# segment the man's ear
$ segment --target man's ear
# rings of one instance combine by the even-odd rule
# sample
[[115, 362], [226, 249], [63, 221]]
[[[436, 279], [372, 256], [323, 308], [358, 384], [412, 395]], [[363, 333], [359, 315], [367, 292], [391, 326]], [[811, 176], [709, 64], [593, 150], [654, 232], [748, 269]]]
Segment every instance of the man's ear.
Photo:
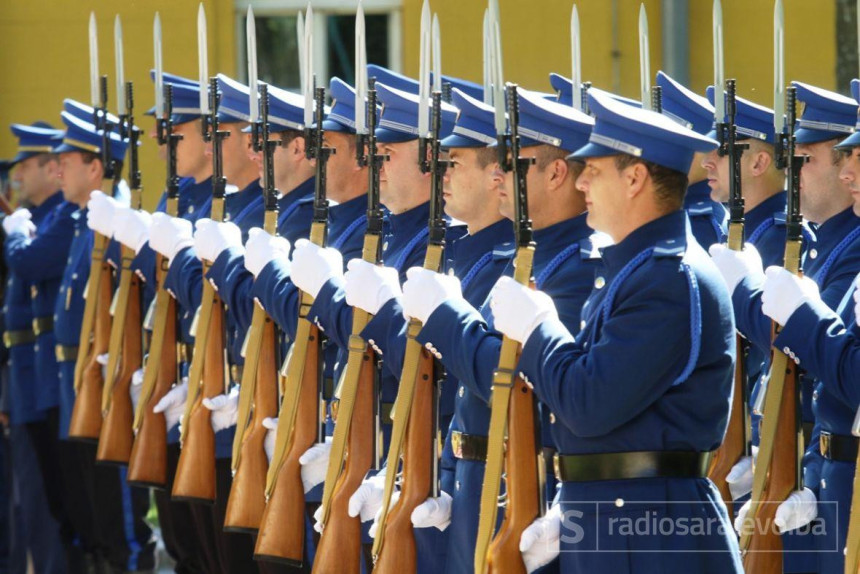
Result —
[[759, 176], [766, 172], [773, 162], [772, 156], [764, 150], [760, 150], [754, 154], [751, 164], [751, 171], [754, 176]]
[[297, 153], [305, 156], [305, 151], [306, 147], [305, 142], [305, 137], [295, 137], [290, 144], [290, 148], [294, 146], [293, 153]]
[[546, 170], [547, 176], [547, 188], [551, 190], [560, 187], [570, 173], [570, 167], [566, 161], [561, 159], [555, 159], [550, 164]]
[[627, 185], [627, 195], [631, 198], [635, 197], [643, 191], [645, 183], [649, 175], [647, 167], [642, 163], [637, 162], [627, 167], [623, 171], [623, 178]]

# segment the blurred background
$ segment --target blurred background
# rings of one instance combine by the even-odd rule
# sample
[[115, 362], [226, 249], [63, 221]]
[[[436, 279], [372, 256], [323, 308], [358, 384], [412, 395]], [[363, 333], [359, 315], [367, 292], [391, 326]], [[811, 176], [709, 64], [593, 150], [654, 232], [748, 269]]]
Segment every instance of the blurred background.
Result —
[[[120, 14], [124, 33], [125, 77], [135, 83], [135, 112], [139, 125], [148, 132], [154, 122], [140, 114], [154, 104], [154, 89], [148, 73], [153, 66], [152, 23], [156, 10], [162, 18], [164, 71], [197, 78], [197, 0], [0, 0], [0, 158], [14, 156], [15, 141], [6, 125], [44, 120], [60, 127], [61, 100], [68, 97], [89, 103], [88, 17], [94, 10], [98, 24], [100, 73], [109, 75], [109, 108], [115, 111], [113, 28], [115, 14]], [[712, 0], [577, 0], [581, 25], [582, 79], [598, 87], [638, 99], [639, 90], [638, 16], [640, 3], [646, 6], [649, 22], [651, 75], [662, 69], [700, 94], [713, 81]], [[256, 19], [260, 79], [288, 89], [299, 87], [295, 15], [307, 8], [307, 0], [204, 0], [208, 23], [209, 72], [222, 72], [246, 83], [245, 14], [251, 3]], [[851, 79], [859, 76], [856, 0], [784, 0], [786, 36], [786, 77], [848, 94]], [[570, 19], [572, 0], [499, 0], [502, 32], [505, 79], [534, 90], [551, 92], [548, 77], [551, 71], [571, 76]], [[772, 108], [773, 101], [773, 0], [723, 0], [726, 78], [737, 78], [739, 94]], [[365, 0], [368, 60], [415, 77], [418, 71], [421, 0]], [[431, 0], [431, 9], [440, 19], [443, 73], [480, 83], [482, 79], [482, 24], [486, 0]], [[315, 71], [318, 78], [338, 77], [353, 82], [355, 0], [313, 0]], [[153, 207], [164, 186], [165, 165], [157, 160], [156, 145], [146, 137], [140, 152], [145, 206]]]

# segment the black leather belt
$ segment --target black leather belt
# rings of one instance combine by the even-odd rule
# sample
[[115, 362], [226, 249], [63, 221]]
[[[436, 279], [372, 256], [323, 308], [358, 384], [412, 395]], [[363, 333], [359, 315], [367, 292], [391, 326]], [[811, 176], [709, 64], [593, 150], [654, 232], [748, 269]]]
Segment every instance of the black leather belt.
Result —
[[[379, 409], [380, 419], [382, 424], [392, 424], [391, 414], [395, 403], [382, 402]], [[336, 423], [339, 409], [339, 398], [332, 398], [330, 402], [330, 413], [333, 421]]]
[[33, 331], [36, 337], [40, 336], [41, 334], [46, 333], [53, 331], [53, 316], [45, 316], [47, 317], [33, 318], [32, 323]]
[[819, 449], [822, 456], [829, 460], [845, 462], [855, 462], [857, 458], [858, 448], [858, 438], [853, 436], [832, 434], [825, 431], [821, 431], [819, 439]]
[[640, 452], [605, 453], [577, 455], [555, 455], [554, 460], [555, 474], [559, 480], [567, 482], [581, 482], [652, 478], [702, 478], [707, 476], [711, 453], [705, 452], [648, 451]]
[[76, 361], [78, 353], [78, 346], [72, 346], [56, 345], [55, 350], [56, 360], [59, 362], [65, 362]]
[[31, 329], [23, 329], [25, 330], [7, 331], [3, 332], [3, 341], [6, 348], [10, 348], [21, 345], [34, 343], [36, 341], [36, 337]]
[[451, 431], [451, 443], [454, 456], [459, 459], [486, 462], [488, 437], [486, 436], [468, 434], [458, 431]]
[[181, 362], [190, 363], [193, 355], [193, 345], [186, 343], [178, 343], [178, 355]]

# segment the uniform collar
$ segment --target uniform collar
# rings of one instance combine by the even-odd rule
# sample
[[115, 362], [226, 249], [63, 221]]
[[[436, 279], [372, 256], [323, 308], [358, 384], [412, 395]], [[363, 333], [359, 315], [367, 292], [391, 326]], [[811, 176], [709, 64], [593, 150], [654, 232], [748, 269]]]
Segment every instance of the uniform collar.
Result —
[[63, 202], [63, 195], [61, 191], [57, 191], [46, 199], [42, 204], [32, 209], [32, 215], [34, 220], [39, 220], [56, 207]]
[[362, 194], [345, 202], [330, 206], [330, 214], [338, 218], [342, 217], [347, 218], [353, 215], [357, 217], [367, 210], [367, 194]]
[[673, 240], [674, 244], [686, 247], [687, 237], [690, 233], [690, 228], [686, 213], [682, 210], [677, 210], [656, 219], [637, 228], [619, 243], [602, 249], [603, 259], [612, 276], [631, 260], [644, 250], [666, 240]]
[[548, 252], [555, 253], [571, 244], [586, 238], [595, 232], [587, 225], [587, 211], [572, 218], [564, 220], [542, 229], [534, 231], [534, 239], [536, 243], [536, 256]]
[[427, 227], [429, 219], [430, 207], [429, 200], [405, 212], [395, 215], [389, 213], [390, 232], [396, 236], [403, 234], [412, 235]]
[[189, 182], [185, 187], [180, 189], [180, 197], [186, 199], [191, 205], [198, 206], [202, 205], [211, 195], [212, 191], [212, 178], [206, 178], [197, 183], [193, 179], [189, 178]]
[[494, 249], [501, 243], [512, 242], [513, 238], [513, 233], [512, 222], [505, 218], [502, 219], [482, 229], [473, 235], [469, 234], [463, 236], [453, 242], [452, 246], [456, 251], [458, 255], [472, 256], [477, 258]]
[[770, 218], [776, 213], [781, 212], [785, 213], [786, 205], [786, 191], [781, 191], [763, 202], [745, 214], [745, 236], [748, 237], [763, 223]]
[[829, 219], [815, 229], [816, 245], [820, 252], [822, 248], [827, 249], [836, 245], [852, 230], [860, 224], [860, 218], [853, 212], [853, 206], [852, 206], [839, 213]]
[[685, 197], [684, 207], [687, 208], [700, 202], [711, 200], [710, 193], [711, 191], [707, 181], [707, 179], [693, 184], [688, 187]]
[[277, 207], [282, 211], [288, 208], [289, 206], [313, 193], [315, 188], [315, 177], [312, 176], [279, 198]]

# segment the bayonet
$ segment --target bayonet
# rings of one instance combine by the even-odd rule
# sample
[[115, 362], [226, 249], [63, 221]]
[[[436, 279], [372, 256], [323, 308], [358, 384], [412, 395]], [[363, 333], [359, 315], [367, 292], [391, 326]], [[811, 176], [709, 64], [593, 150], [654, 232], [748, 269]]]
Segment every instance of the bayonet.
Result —
[[774, 97], [773, 101], [775, 140], [775, 154], [776, 164], [779, 169], [785, 169], [788, 165], [790, 158], [787, 153], [785, 110], [784, 48], [784, 14], [782, 0], [776, 0], [774, 7], [774, 34], [773, 38], [774, 56]]
[[298, 51], [300, 83], [299, 82], [300, 90], [305, 84], [305, 76], [306, 72], [305, 67], [305, 27], [304, 14], [299, 10], [297, 17], [297, 43]]
[[116, 79], [116, 96], [117, 100], [118, 114], [121, 118], [127, 114], [126, 99], [124, 92], [125, 85], [124, 74], [123, 33], [120, 17], [117, 13], [115, 17], [114, 28], [115, 65]]
[[[153, 25], [154, 51], [155, 75], [155, 117], [159, 119], [164, 117], [164, 96], [163, 73], [162, 50], [162, 30], [160, 16], [158, 12], [156, 12]], [[163, 136], [159, 133], [159, 144], [165, 144]]]
[[491, 72], [490, 35], [489, 8], [484, 10], [483, 21], [483, 49], [482, 53], [483, 73], [483, 102], [488, 105], [492, 105], [492, 88], [490, 76]]
[[442, 92], [441, 54], [441, 48], [440, 29], [438, 15], [434, 13], [432, 21], [432, 50], [433, 72], [433, 92]]
[[360, 0], [356, 15], [355, 32], [355, 99], [354, 103], [356, 132], [359, 136], [367, 133], [366, 120], [366, 104], [367, 86], [365, 28], [365, 21], [363, 7]]
[[[639, 15], [639, 47], [640, 69], [640, 95], [643, 109], [650, 110], [651, 106], [650, 79], [650, 59], [648, 23], [645, 5], [641, 3]], [[574, 92], [577, 89], [574, 83]]]
[[246, 28], [247, 56], [248, 77], [249, 89], [249, 107], [250, 123], [253, 124], [257, 123], [259, 115], [258, 79], [256, 41], [255, 20], [253, 10], [250, 4], [247, 11]]
[[573, 99], [572, 103], [573, 107], [581, 111], [583, 110], [583, 105], [584, 95], [581, 88], [582, 80], [581, 65], [580, 25], [578, 11], [575, 3], [572, 8], [571, 19], [571, 44], [572, 66], [572, 89]]
[[201, 116], [204, 119], [209, 113], [209, 99], [206, 88], [209, 80], [208, 71], [208, 48], [207, 25], [206, 14], [202, 1], [199, 6], [197, 22], [198, 56], [198, 81], [200, 90], [199, 93], [199, 104]]
[[309, 2], [305, 20], [304, 51], [304, 67], [305, 73], [303, 89], [303, 94], [305, 99], [304, 116], [304, 120], [305, 128], [311, 127], [313, 120], [313, 107], [315, 78], [314, 74], [313, 41], [313, 34], [314, 16], [312, 8]]
[[[432, 26], [429, 0], [424, 0], [422, 7], [419, 39], [420, 43], [419, 80], [418, 136], [422, 140], [428, 136], [429, 130], [429, 116], [431, 57], [431, 42]], [[419, 162], [424, 165], [426, 156], [419, 151]]]
[[91, 11], [89, 22], [89, 48], [91, 104], [94, 109], [100, 107], [99, 72], [97, 26], [95, 13]]
[[[725, 101], [723, 95], [725, 80], [723, 54], [723, 22], [721, 0], [714, 0], [713, 9], [713, 47], [714, 69], [714, 89], [715, 91], [714, 102], [715, 113], [714, 111], [715, 123], [718, 126], [725, 124]], [[721, 132], [718, 128], [718, 136], [722, 137]], [[725, 152], [721, 146], [721, 153]], [[720, 139], [721, 145], [724, 140]]]

